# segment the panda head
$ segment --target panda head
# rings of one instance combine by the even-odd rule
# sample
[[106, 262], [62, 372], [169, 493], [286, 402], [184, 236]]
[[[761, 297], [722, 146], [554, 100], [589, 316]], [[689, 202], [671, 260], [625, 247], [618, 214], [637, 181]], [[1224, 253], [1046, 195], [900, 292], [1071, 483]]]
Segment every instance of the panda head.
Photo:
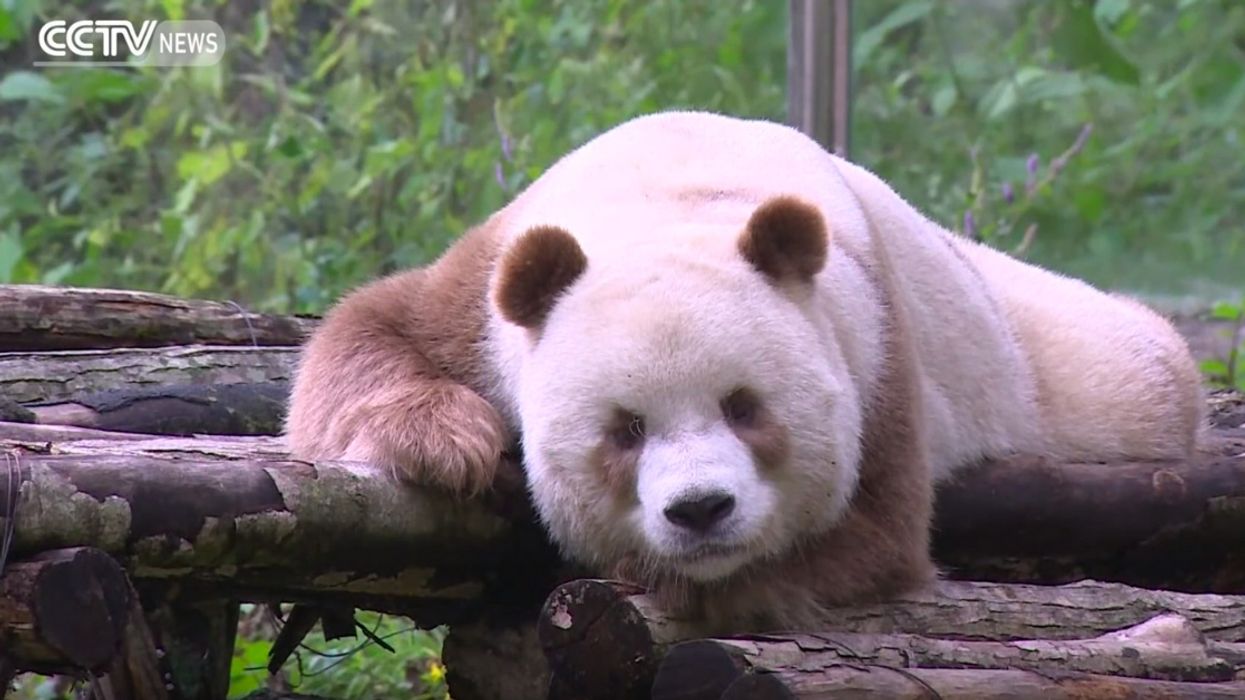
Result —
[[500, 257], [492, 297], [500, 317], [526, 330], [527, 348], [518, 379], [518, 409], [528, 476], [534, 501], [552, 537], [572, 556], [607, 570], [625, 562], [649, 576], [677, 576], [703, 583], [725, 578], [747, 565], [790, 549], [800, 538], [826, 530], [843, 513], [855, 487], [861, 417], [851, 381], [829, 346], [834, 337], [817, 318], [814, 283], [828, 255], [828, 233], [819, 211], [785, 196], [761, 204], [741, 231], [718, 232], [713, 240], [733, 243], [713, 249], [671, 245], [630, 252], [625, 259], [589, 260], [571, 232], [546, 226], [527, 231]]

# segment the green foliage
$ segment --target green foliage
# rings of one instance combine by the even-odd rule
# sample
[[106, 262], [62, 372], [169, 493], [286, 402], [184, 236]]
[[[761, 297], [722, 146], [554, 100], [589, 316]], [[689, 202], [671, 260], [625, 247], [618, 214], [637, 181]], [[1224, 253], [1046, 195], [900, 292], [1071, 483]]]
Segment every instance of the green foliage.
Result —
[[[968, 221], [977, 235], [1005, 249], [1026, 248], [1031, 259], [1104, 285], [1151, 293], [1212, 298], [1245, 285], [1245, 146], [1240, 115], [1245, 112], [1245, 4], [1230, 0], [1151, 3], [1138, 0], [1017, 0], [1004, 3], [907, 1], [858, 3], [852, 155], [895, 184], [899, 191], [938, 220], [963, 228]], [[1048, 169], [1091, 124], [1092, 133], [1052, 178]], [[1036, 234], [1023, 246], [1021, 240], [1031, 227]]]
[[[410, 698], [414, 700], [439, 700], [447, 697], [445, 669], [440, 660], [441, 647], [446, 633], [445, 627], [429, 631], [417, 629], [407, 620], [362, 612], [357, 615], [360, 623], [393, 648], [392, 652], [363, 637], [326, 642], [318, 629], [309, 634], [302, 646], [280, 671], [280, 683], [300, 693], [352, 700], [364, 700], [372, 698]], [[231, 669], [230, 698], [240, 698], [272, 682], [266, 671], [267, 657], [272, 644], [272, 631], [261, 629], [238, 634]]]
[[1210, 358], [1202, 361], [1201, 368], [1213, 384], [1226, 388], [1233, 388], [1245, 393], [1245, 296], [1237, 302], [1219, 301], [1212, 307], [1209, 315], [1213, 319], [1227, 322], [1229, 326], [1229, 350], [1223, 358]]
[[[120, 0], [73, 3], [9, 0], [0, 4], [0, 54], [13, 68], [0, 83], [0, 280], [146, 288], [184, 295], [231, 298], [268, 311], [320, 311], [344, 290], [392, 269], [430, 261], [467, 227], [485, 217], [567, 150], [623, 119], [664, 108], [701, 108], [774, 119], [784, 118], [786, 4], [767, 0], [583, 0], [440, 0], [432, 3], [280, 1], [249, 9], [219, 0]], [[1239, 285], [1245, 263], [1241, 115], [1245, 107], [1245, 6], [1235, 0], [1147, 3], [1140, 0], [967, 2], [878, 0], [856, 5], [853, 154], [936, 219], [1090, 281], [1147, 292], [1216, 296]], [[31, 68], [36, 21], [87, 16], [214, 18], [226, 28], [230, 48], [217, 68], [55, 70]], [[1067, 160], [1057, 160], [1091, 124], [1093, 132]]]
[[[14, 71], [0, 83], [0, 107], [13, 118], [0, 121], [0, 280], [150, 288], [181, 295], [234, 298], [263, 310], [320, 311], [344, 290], [388, 270], [429, 261], [468, 226], [481, 220], [564, 152], [619, 120], [672, 107], [695, 107], [777, 119], [783, 115], [784, 4], [758, 0], [696, 0], [547, 2], [446, 0], [432, 3], [364, 2], [276, 2], [245, 13], [217, 0], [166, 3], [121, 0], [90, 7], [124, 17], [212, 17], [227, 29], [227, 57], [218, 68]], [[90, 8], [47, 3], [42, 14], [68, 19], [93, 13]], [[30, 17], [1, 9], [8, 22], [25, 22], [21, 36], [31, 37]]]

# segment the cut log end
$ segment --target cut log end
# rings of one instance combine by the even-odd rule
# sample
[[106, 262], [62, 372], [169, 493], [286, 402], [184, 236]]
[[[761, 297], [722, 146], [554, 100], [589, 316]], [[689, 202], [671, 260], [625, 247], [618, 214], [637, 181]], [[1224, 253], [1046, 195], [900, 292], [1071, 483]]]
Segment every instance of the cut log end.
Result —
[[538, 624], [539, 639], [553, 673], [564, 692], [574, 690], [584, 693], [610, 689], [612, 697], [632, 698], [647, 697], [660, 655], [647, 623], [628, 598], [640, 590], [623, 583], [582, 578], [559, 586], [548, 598], [541, 612]]
[[[722, 644], [709, 640], [696, 640], [678, 644], [672, 647], [660, 664], [653, 682], [651, 697], [655, 700], [717, 700], [744, 678], [743, 667], [737, 656], [733, 655]], [[743, 684], [737, 692], [752, 688], [754, 684]], [[755, 696], [746, 694], [737, 696], [750, 698]]]
[[90, 548], [73, 548], [44, 553], [27, 560], [9, 565], [0, 581], [0, 635], [6, 654], [18, 668], [37, 671], [70, 668], [98, 671], [107, 666], [120, 651], [131, 607], [131, 588], [122, 567], [104, 552]]

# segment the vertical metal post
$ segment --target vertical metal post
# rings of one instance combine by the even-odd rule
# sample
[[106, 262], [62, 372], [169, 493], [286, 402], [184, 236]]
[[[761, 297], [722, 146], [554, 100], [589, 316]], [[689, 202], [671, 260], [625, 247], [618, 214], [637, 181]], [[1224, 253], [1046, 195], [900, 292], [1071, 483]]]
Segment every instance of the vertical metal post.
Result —
[[843, 158], [848, 156], [850, 142], [851, 72], [851, 0], [789, 0], [788, 85], [788, 122]]

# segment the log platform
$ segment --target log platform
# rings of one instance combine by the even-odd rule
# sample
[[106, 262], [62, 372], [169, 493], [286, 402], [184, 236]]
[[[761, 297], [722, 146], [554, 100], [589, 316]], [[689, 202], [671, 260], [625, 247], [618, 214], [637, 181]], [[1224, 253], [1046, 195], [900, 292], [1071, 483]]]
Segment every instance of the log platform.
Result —
[[517, 456], [507, 456], [491, 493], [462, 502], [434, 489], [406, 486], [367, 464], [291, 460], [278, 433], [296, 347], [315, 320], [256, 315], [228, 303], [193, 302], [140, 293], [0, 286], [0, 659], [0, 682], [23, 670], [95, 678], [94, 697], [211, 699], [224, 697], [239, 601], [296, 604], [271, 664], [278, 666], [311, 626], [346, 630], [357, 607], [409, 616], [423, 626], [451, 625], [444, 652], [454, 698], [742, 698], [891, 697], [904, 698], [1245, 697], [1245, 397], [1225, 391], [1209, 396], [1215, 429], [1205, 449], [1190, 462], [1066, 464], [1026, 456], [978, 465], [938, 489], [933, 551], [947, 577], [935, 588], [881, 605], [835, 610], [826, 630], [782, 630], [731, 638], [707, 637], [694, 620], [671, 619], [630, 583], [598, 580], [560, 559], [533, 514]]

